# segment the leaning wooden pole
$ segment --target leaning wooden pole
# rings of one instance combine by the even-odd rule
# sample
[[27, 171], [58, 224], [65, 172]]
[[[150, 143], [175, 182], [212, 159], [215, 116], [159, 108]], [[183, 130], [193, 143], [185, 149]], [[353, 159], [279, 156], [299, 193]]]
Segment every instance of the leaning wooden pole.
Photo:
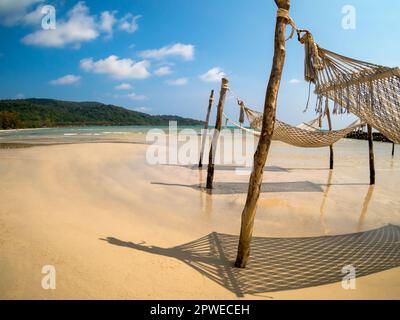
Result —
[[[328, 98], [326, 98], [327, 100], [326, 104], [325, 113], [327, 117], [327, 119], [329, 131], [332, 131], [332, 125], [330, 112]], [[331, 145], [329, 146], [330, 150], [330, 158], [329, 162], [330, 170], [332, 170], [334, 165], [334, 158], [333, 145]]]
[[372, 127], [369, 125], [367, 125], [368, 135], [369, 153], [369, 159], [370, 177], [370, 185], [375, 185], [375, 168], [374, 159], [373, 140]]
[[226, 94], [228, 89], [229, 89], [228, 85], [229, 81], [227, 79], [223, 78], [221, 82], [221, 87], [219, 100], [217, 108], [216, 123], [213, 137], [212, 142], [210, 147], [209, 158], [206, 188], [210, 190], [213, 188], [214, 168], [214, 163], [215, 155], [217, 148], [218, 138], [220, 133], [222, 122], [223, 109], [225, 101]]
[[[266, 93], [261, 133], [258, 145], [254, 157], [253, 169], [250, 178], [248, 192], [245, 206], [242, 213], [242, 219], [240, 236], [236, 261], [235, 266], [241, 268], [245, 268], [247, 264], [250, 252], [250, 246], [252, 235], [257, 203], [260, 193], [260, 188], [262, 183], [264, 168], [268, 154], [274, 129], [276, 112], [276, 103], [284, 65], [285, 57], [285, 31], [289, 16], [290, 0], [274, 0], [279, 10], [276, 22], [274, 46], [274, 54], [272, 67]], [[286, 17], [282, 16], [287, 13]]]
[[206, 139], [207, 135], [208, 128], [210, 115], [212, 106], [214, 99], [214, 90], [211, 90], [207, 112], [206, 118], [205, 120], [204, 129], [202, 137], [202, 142], [200, 156], [198, 168], [202, 168], [202, 163], [204, 154], [205, 146]]

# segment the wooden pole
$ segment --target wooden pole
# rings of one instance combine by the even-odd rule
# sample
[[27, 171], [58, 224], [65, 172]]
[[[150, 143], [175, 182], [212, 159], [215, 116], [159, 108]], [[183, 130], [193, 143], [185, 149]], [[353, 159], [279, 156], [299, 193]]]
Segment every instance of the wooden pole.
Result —
[[219, 101], [217, 108], [216, 122], [214, 134], [211, 145], [209, 155], [209, 161], [208, 166], [207, 179], [206, 188], [210, 190], [213, 188], [214, 169], [214, 165], [215, 153], [217, 149], [218, 138], [221, 129], [223, 109], [225, 101], [226, 94], [228, 89], [228, 85], [229, 81], [227, 79], [223, 78], [221, 82], [221, 87]]
[[207, 112], [206, 118], [205, 120], [204, 129], [202, 137], [202, 142], [200, 156], [198, 168], [202, 168], [202, 163], [205, 147], [205, 145], [207, 133], [209, 122], [210, 115], [212, 106], [214, 99], [214, 90], [211, 90]]
[[[328, 102], [328, 98], [326, 98], [327, 100], [325, 111], [325, 113], [327, 117], [327, 119], [329, 131], [332, 131], [332, 124], [331, 119], [329, 106]], [[334, 162], [334, 158], [333, 145], [331, 145], [329, 146], [330, 150], [330, 160], [329, 162], [330, 166], [330, 170], [333, 170]]]
[[375, 185], [375, 170], [374, 159], [373, 140], [372, 127], [369, 125], [367, 125], [368, 131], [368, 135], [369, 153], [369, 159], [370, 177], [370, 185]]
[[395, 153], [395, 144], [393, 141], [392, 146], [392, 157], [394, 157]]
[[[275, 30], [274, 53], [272, 67], [266, 93], [261, 133], [258, 145], [254, 157], [253, 169], [250, 178], [248, 192], [245, 206], [242, 213], [242, 219], [240, 237], [235, 265], [237, 267], [242, 268], [246, 267], [250, 252], [250, 245], [252, 236], [257, 203], [260, 193], [260, 188], [262, 183], [264, 168], [268, 154], [274, 129], [276, 112], [276, 104], [285, 58], [285, 32], [287, 19], [283, 17], [277, 17]], [[276, 5], [281, 9], [290, 10], [290, 0], [275, 0]]]

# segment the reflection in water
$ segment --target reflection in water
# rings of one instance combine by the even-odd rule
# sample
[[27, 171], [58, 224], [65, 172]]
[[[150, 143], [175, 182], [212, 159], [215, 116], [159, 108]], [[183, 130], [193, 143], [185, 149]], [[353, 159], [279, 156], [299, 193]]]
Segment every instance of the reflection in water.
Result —
[[359, 232], [362, 230], [366, 217], [368, 210], [369, 205], [374, 191], [374, 185], [370, 186], [364, 200], [360, 216], [357, 229], [357, 232]]
[[205, 214], [210, 215], [212, 215], [213, 211], [213, 206], [212, 193], [210, 192], [205, 193], [201, 192], [201, 193], [205, 194], [205, 210]]
[[[203, 172], [200, 167], [198, 171], [199, 179], [199, 186], [202, 187], [203, 185]], [[200, 191], [200, 207], [203, 208], [204, 198], [202, 191], [201, 193]]]
[[320, 208], [320, 220], [322, 227], [324, 236], [325, 234], [326, 236], [327, 232], [326, 225], [324, 219], [326, 203], [328, 196], [329, 191], [331, 187], [332, 178], [333, 174], [333, 170], [329, 170], [329, 172], [326, 189], [325, 189], [322, 200]]
[[209, 216], [211, 215], [213, 210], [212, 195], [212, 190], [206, 190], [204, 186], [203, 185], [203, 180], [204, 182], [203, 176], [204, 172], [200, 167], [198, 171], [199, 175], [199, 189], [203, 189], [207, 191], [205, 192], [199, 192], [200, 198], [200, 205], [203, 213], [204, 213]]
[[202, 186], [203, 182], [203, 172], [202, 168], [198, 168], [199, 180], [199, 185]]

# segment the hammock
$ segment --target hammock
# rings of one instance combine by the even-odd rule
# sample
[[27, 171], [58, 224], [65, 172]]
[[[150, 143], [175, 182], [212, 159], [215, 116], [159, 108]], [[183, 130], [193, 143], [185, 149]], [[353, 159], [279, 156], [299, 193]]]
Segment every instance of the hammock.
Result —
[[320, 121], [321, 117], [319, 115], [317, 118], [308, 122], [304, 122], [296, 127], [298, 128], [310, 131], [314, 131], [319, 130], [319, 127], [316, 125], [320, 123]]
[[349, 134], [351, 132], [362, 125], [359, 119], [353, 123], [348, 127], [341, 130], [329, 131], [323, 131], [319, 130], [313, 131], [292, 126], [283, 122], [276, 120], [273, 137], [274, 140], [278, 140], [294, 146], [301, 147], [310, 147], [314, 148], [331, 146], [332, 145]]
[[343, 56], [320, 47], [315, 43], [311, 34], [307, 32], [299, 41], [305, 45], [305, 80], [315, 84], [315, 92], [318, 96], [316, 110], [319, 114], [323, 109], [323, 98], [325, 98], [325, 104], [329, 104], [329, 99], [335, 103], [333, 113], [342, 113], [347, 110], [378, 130], [395, 143], [400, 143], [400, 69], [386, 67], [357, 60]]
[[[311, 148], [326, 147], [332, 145], [360, 126], [364, 125], [359, 119], [346, 128], [335, 131], [321, 131], [311, 125], [320, 119], [317, 118], [308, 123], [303, 123], [309, 128], [305, 129], [301, 127], [295, 127], [278, 120], [276, 120], [272, 139], [281, 141], [297, 147], [313, 147]], [[260, 136], [260, 132], [254, 129], [261, 130], [262, 113], [252, 110], [244, 106], [244, 110], [250, 123], [251, 129], [246, 128], [228, 118], [224, 112], [223, 115], [230, 123], [239, 128], [256, 136]], [[314, 127], [314, 130], [309, 129]]]

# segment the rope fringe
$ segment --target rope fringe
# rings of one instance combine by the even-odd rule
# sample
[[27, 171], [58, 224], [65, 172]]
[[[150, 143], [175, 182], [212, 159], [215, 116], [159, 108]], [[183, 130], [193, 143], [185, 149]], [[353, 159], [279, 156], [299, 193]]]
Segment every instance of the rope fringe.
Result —
[[238, 103], [240, 106], [240, 110], [239, 123], [243, 124], [245, 119], [245, 106], [243, 101], [238, 101]]

